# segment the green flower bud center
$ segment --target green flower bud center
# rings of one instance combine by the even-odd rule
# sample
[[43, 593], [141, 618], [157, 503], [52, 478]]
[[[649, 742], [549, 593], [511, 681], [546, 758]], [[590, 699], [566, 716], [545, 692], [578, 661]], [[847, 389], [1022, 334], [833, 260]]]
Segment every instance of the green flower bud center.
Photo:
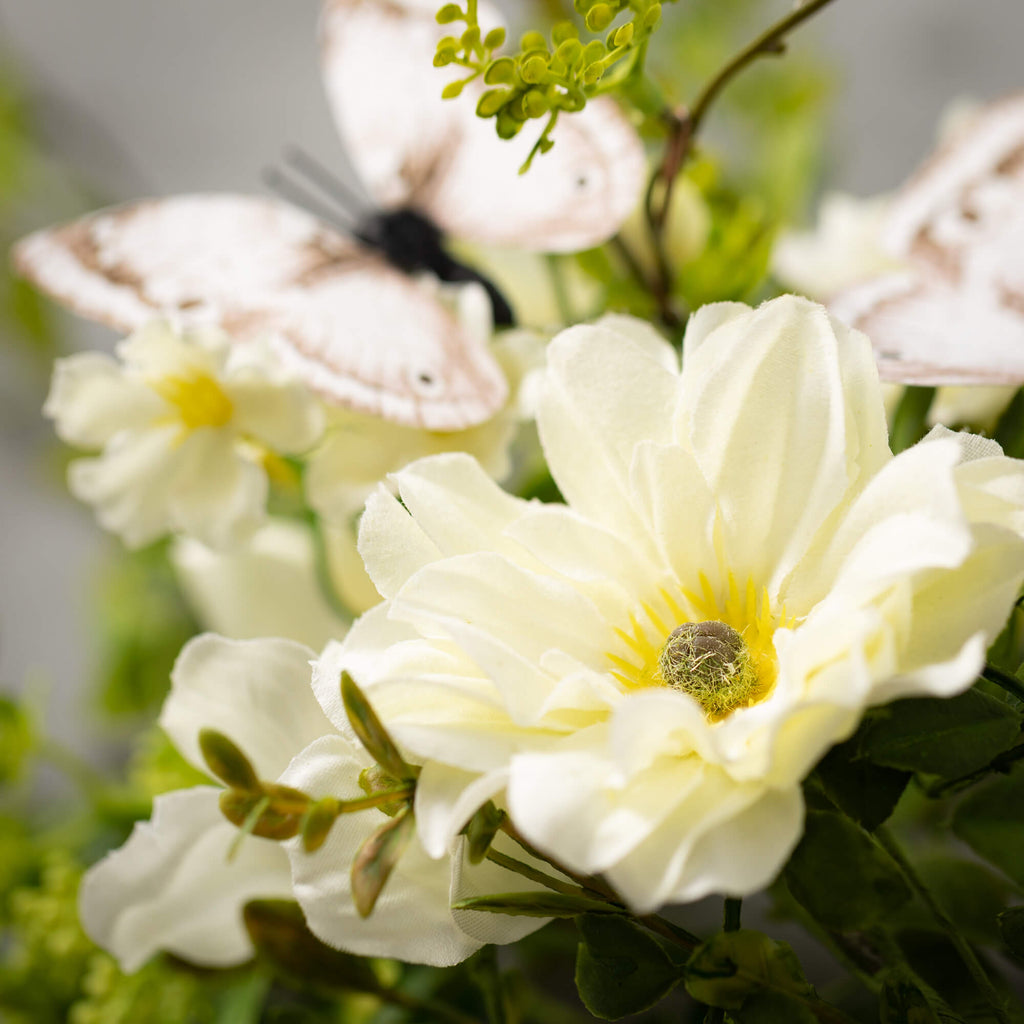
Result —
[[710, 718], [719, 719], [751, 701], [758, 689], [758, 679], [748, 648], [739, 632], [723, 621], [688, 622], [676, 627], [668, 636], [659, 654], [658, 667], [664, 684], [688, 694], [698, 702]]

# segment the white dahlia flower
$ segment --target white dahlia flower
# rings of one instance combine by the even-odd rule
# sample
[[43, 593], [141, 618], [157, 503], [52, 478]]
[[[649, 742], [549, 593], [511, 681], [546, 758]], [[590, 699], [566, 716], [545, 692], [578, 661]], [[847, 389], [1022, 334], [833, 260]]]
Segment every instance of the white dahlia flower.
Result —
[[170, 532], [187, 534], [219, 548], [249, 534], [264, 516], [268, 485], [265, 461], [281, 454], [299, 454], [314, 445], [323, 430], [323, 408], [305, 387], [288, 379], [254, 347], [232, 347], [227, 336], [215, 331], [175, 332], [168, 323], [155, 320], [118, 345], [119, 361], [99, 352], [79, 353], [58, 361], [44, 410], [63, 440], [76, 446], [103, 449], [99, 457], [75, 460], [69, 468], [69, 488], [76, 497], [94, 506], [100, 523], [135, 548]]
[[937, 428], [925, 441], [893, 458], [870, 343], [807, 300], [786, 296], [753, 310], [735, 303], [698, 310], [687, 329], [682, 373], [673, 349], [644, 324], [624, 319], [568, 329], [552, 343], [537, 419], [549, 466], [568, 505], [527, 502], [506, 494], [465, 454], [440, 455], [414, 463], [370, 497], [359, 540], [369, 573], [386, 600], [356, 622], [343, 644], [330, 645], [315, 667], [314, 684], [332, 722], [346, 730], [336, 683], [342, 668], [351, 672], [410, 761], [423, 766], [416, 794], [416, 823], [426, 851], [441, 858], [476, 807], [493, 798], [534, 846], [576, 873], [601, 873], [638, 913], [715, 893], [743, 895], [765, 886], [784, 863], [803, 829], [801, 782], [828, 748], [852, 734], [867, 707], [905, 696], [955, 694], [970, 686], [1024, 579], [1024, 463], [1004, 457], [994, 442]]

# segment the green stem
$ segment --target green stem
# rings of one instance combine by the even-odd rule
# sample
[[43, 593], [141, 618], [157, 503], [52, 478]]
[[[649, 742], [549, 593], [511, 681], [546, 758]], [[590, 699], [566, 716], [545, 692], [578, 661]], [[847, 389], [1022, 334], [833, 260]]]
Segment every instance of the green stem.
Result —
[[647, 915], [636, 918], [637, 923], [654, 933], [681, 947], [692, 951], [702, 945], [702, 939], [685, 929], [657, 915]]
[[482, 1024], [478, 1019], [434, 999], [416, 997], [402, 991], [383, 987], [371, 993], [381, 1001], [417, 1013], [423, 1014], [424, 1018], [447, 1024]]
[[[597, 898], [621, 907], [623, 903], [617, 892], [599, 877], [578, 875], [539, 851], [515, 829], [510, 820], [506, 816], [500, 829], [512, 839], [533, 858], [547, 864], [576, 883], [585, 895]], [[675, 944], [692, 951], [703, 943], [699, 937], [657, 915], [647, 915], [633, 918], [642, 926]], [[565, 889], [561, 882], [562, 888], [551, 887], [571, 895], [580, 895], [579, 891]], [[543, 884], [550, 885], [546, 879]]]
[[1003, 999], [993, 985], [970, 944], [935, 899], [890, 832], [882, 826], [875, 833], [876, 838], [897, 863], [907, 881], [925, 904], [956, 950], [979, 991], [988, 1003], [1000, 1024], [1011, 1024], [1011, 1019], [1006, 1010]]
[[550, 281], [559, 315], [563, 325], [569, 325], [576, 321], [571, 307], [560, 255], [555, 253], [548, 253], [545, 257]]
[[770, 27], [750, 43], [725, 65], [705, 86], [690, 108], [689, 117], [689, 134], [691, 139], [696, 135], [710, 106], [726, 84], [742, 70], [760, 57], [778, 55], [784, 52], [784, 40], [789, 33], [833, 0], [810, 0], [796, 8], [788, 15]]
[[981, 673], [984, 678], [1001, 687], [1017, 699], [1024, 702], [1024, 684], [1013, 676], [987, 663]]
[[738, 898], [727, 898], [724, 900], [723, 917], [723, 930], [727, 932], [740, 930], [741, 925], [741, 914], [742, 900]]
[[925, 791], [926, 795], [930, 798], [939, 798], [951, 792], [958, 791], [979, 780], [995, 773], [1007, 773], [1013, 765], [1024, 758], [1024, 743], [1015, 746], [1005, 751], [992, 760], [988, 765], [971, 773], [951, 780], [947, 780], [928, 786]]
[[[673, 312], [669, 298], [673, 277], [673, 270], [662, 238], [676, 177], [688, 158], [694, 141], [712, 104], [727, 84], [742, 70], [760, 57], [782, 54], [786, 36], [833, 0], [808, 0], [760, 34], [731, 59], [708, 81], [689, 108], [681, 111], [665, 111], [662, 116], [671, 128], [660, 165], [651, 178], [645, 198], [645, 206], [658, 266], [658, 278], [652, 291], [667, 326], [674, 326], [678, 318]], [[655, 203], [659, 182], [661, 186], [659, 202]]]
[[553, 891], [572, 896], [586, 896], [586, 892], [580, 887], [564, 882], [521, 861], [500, 852], [492, 848], [487, 853], [486, 858], [492, 862], [506, 869], [545, 886]]
[[488, 1024], [508, 1024], [508, 1017], [501, 975], [497, 959], [495, 946], [489, 945], [482, 948], [473, 961], [471, 974], [483, 997], [487, 1016]]
[[312, 512], [308, 519], [312, 532], [314, 547], [314, 566], [317, 583], [324, 599], [332, 611], [345, 622], [351, 622], [353, 618], [352, 611], [348, 608], [335, 587], [330, 567], [325, 534], [321, 517]]
[[338, 800], [339, 814], [354, 813], [364, 810], [376, 808], [389, 803], [411, 799], [415, 792], [415, 786], [411, 785], [399, 788], [379, 791], [365, 797], [348, 800]]

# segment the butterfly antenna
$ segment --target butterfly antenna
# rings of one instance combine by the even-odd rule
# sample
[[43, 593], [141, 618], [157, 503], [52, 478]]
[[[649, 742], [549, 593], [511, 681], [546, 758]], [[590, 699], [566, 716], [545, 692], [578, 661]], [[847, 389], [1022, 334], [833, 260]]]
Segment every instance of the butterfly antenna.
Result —
[[363, 220], [369, 212], [367, 205], [342, 179], [304, 150], [296, 146], [291, 146], [286, 149], [284, 156], [285, 163], [318, 188], [326, 196], [339, 205], [346, 214], [354, 220]]
[[268, 188], [286, 201], [311, 213], [318, 218], [348, 234], [353, 234], [354, 223], [347, 211], [342, 207], [339, 217], [339, 210], [312, 193], [302, 184], [295, 181], [275, 167], [267, 167], [263, 173], [263, 179]]

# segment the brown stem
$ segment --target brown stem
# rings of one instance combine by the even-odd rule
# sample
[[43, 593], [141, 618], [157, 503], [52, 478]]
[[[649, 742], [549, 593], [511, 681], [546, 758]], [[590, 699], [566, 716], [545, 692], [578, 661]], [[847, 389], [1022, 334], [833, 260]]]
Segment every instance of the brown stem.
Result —
[[665, 318], [674, 316], [669, 296], [673, 277], [671, 263], [663, 243], [663, 234], [676, 177], [688, 158], [695, 139], [712, 104], [724, 87], [743, 69], [760, 57], [780, 54], [785, 51], [785, 36], [833, 0], [807, 0], [753, 40], [730, 60], [709, 80], [690, 107], [664, 113], [663, 118], [670, 127], [661, 161], [649, 183], [645, 200], [645, 208], [657, 263], [657, 272], [652, 291], [667, 326], [676, 326]]

